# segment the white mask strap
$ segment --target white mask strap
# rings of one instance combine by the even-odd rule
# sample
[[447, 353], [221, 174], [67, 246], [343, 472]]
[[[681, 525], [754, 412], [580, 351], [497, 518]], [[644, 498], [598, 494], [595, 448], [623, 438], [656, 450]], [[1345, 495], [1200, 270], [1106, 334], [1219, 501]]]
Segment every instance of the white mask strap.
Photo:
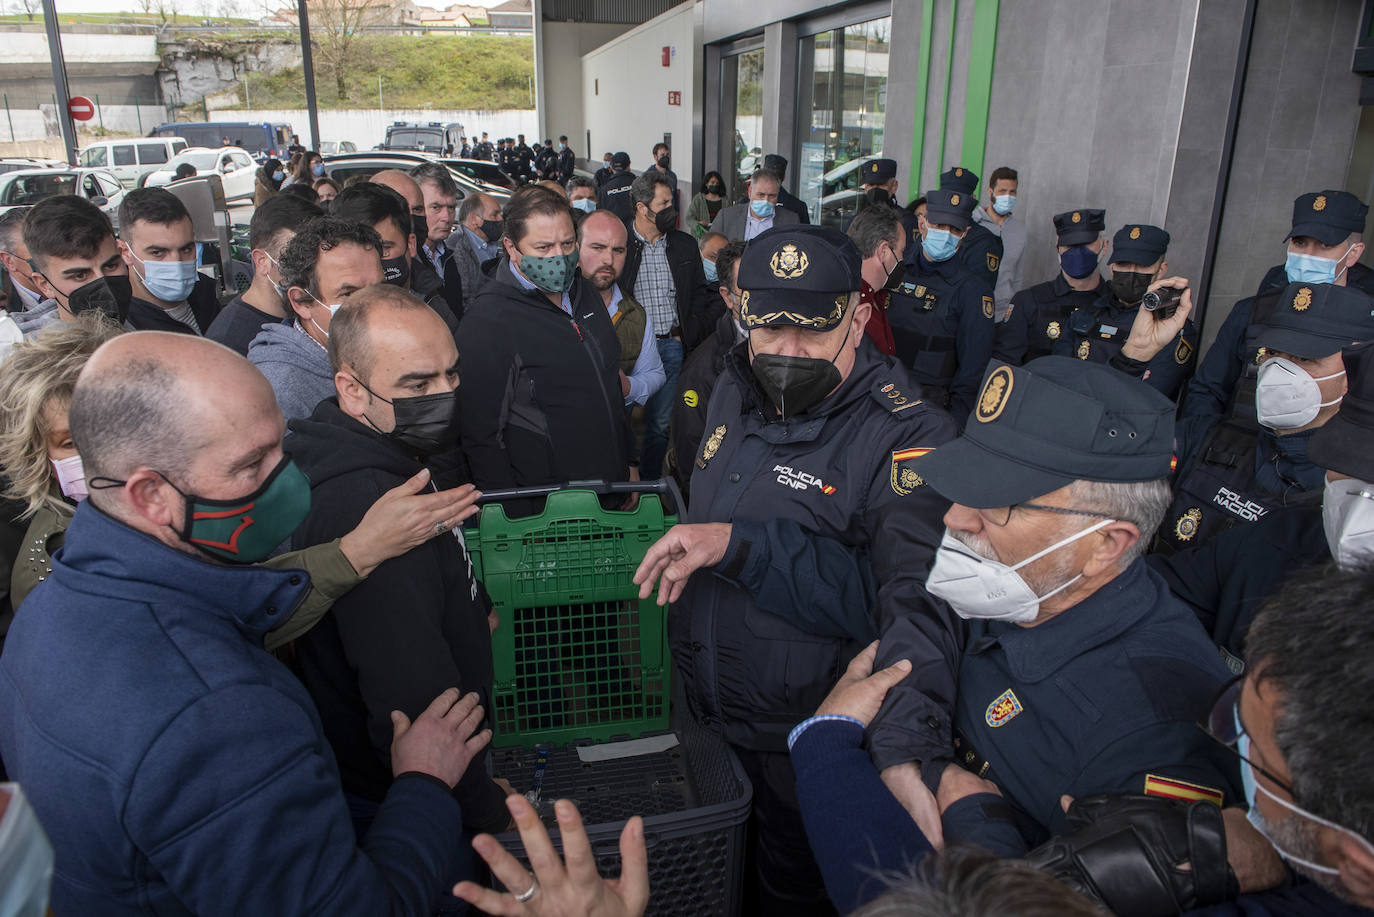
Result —
[[1082, 538], [1116, 521], [1115, 519], [1104, 519], [1093, 525], [1069, 536], [1014, 565], [1008, 569], [1015, 571], [1055, 551], [1064, 546]]

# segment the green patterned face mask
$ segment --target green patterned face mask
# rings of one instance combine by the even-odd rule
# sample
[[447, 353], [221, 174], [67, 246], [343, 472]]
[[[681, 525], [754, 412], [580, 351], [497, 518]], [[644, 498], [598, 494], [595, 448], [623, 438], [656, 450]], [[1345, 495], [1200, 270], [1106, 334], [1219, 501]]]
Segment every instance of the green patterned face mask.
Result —
[[559, 294], [567, 291], [575, 278], [578, 262], [578, 252], [575, 248], [571, 254], [540, 257], [522, 253], [520, 262], [517, 266], [521, 273], [538, 288], [549, 293]]

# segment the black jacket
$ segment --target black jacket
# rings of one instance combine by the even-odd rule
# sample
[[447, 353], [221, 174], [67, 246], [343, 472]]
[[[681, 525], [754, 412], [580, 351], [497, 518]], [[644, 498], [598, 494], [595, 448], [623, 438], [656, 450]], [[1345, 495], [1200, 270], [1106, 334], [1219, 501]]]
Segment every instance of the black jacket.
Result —
[[[399, 709], [413, 720], [448, 686], [478, 692], [489, 711], [494, 675], [488, 621], [489, 603], [474, 576], [463, 541], [457, 532], [437, 537], [377, 567], [368, 578], [339, 599], [315, 627], [295, 643], [297, 669], [317, 707], [327, 737], [335, 753], [345, 791], [380, 801], [391, 784], [390, 749], [393, 732], [389, 711]], [[421, 470], [421, 461], [405, 453], [395, 442], [342, 413], [334, 397], [321, 402], [309, 420], [293, 420], [287, 447], [312, 484], [312, 511], [292, 538], [293, 549], [329, 542], [353, 529], [377, 498]], [[501, 790], [488, 778], [486, 753], [473, 760], [455, 791], [467, 826], [485, 831], [498, 830], [508, 822]]]
[[620, 347], [602, 299], [578, 273], [569, 294], [573, 309], [571, 316], [552, 304], [542, 291], [522, 289], [504, 257], [473, 303], [459, 329], [461, 438], [476, 484], [483, 489], [546, 484], [583, 479], [625, 480], [628, 472], [629, 434], [619, 380]]
[[243, 295], [239, 294], [224, 307], [205, 332], [205, 336], [233, 350], [246, 357], [250, 343], [261, 331], [264, 325], [284, 322], [285, 318], [263, 312], [244, 300]]
[[805, 203], [784, 188], [779, 189], [777, 206], [784, 208], [796, 214], [802, 224], [810, 224], [809, 211]]
[[[446, 275], [442, 279], [429, 260], [421, 254], [410, 260], [410, 291], [423, 300], [438, 314], [456, 337], [457, 328], [463, 313], [463, 301], [461, 280], [458, 275], [458, 270], [450, 254], [444, 260]], [[456, 291], [456, 300], [452, 298]]]
[[615, 172], [599, 186], [597, 208], [611, 211], [621, 218], [628, 226], [633, 220], [635, 211], [630, 189], [636, 176], [627, 170]]
[[674, 475], [684, 496], [688, 496], [691, 473], [695, 457], [699, 452], [704, 434], [710, 397], [723, 368], [726, 356], [740, 341], [733, 315], [727, 311], [717, 320], [712, 335], [698, 347], [684, 363], [680, 373], [670, 423], [670, 455], [674, 463]]
[[[177, 333], [194, 334], [193, 329], [174, 318], [156, 304], [135, 297], [130, 301], [128, 324], [132, 330], [148, 330], [167, 331]], [[187, 301], [203, 336], [208, 331], [221, 310], [216, 291], [216, 281], [202, 275], [194, 285]]]
[[[711, 335], [717, 319], [726, 311], [717, 289], [706, 281], [698, 244], [691, 235], [680, 230], [670, 230], [667, 235], [667, 256], [676, 294], [677, 323], [685, 351], [689, 352]], [[625, 267], [619, 282], [622, 288], [633, 296], [644, 245], [631, 226], [628, 235], [628, 245]], [[654, 332], [660, 336], [670, 330], [656, 328]]]

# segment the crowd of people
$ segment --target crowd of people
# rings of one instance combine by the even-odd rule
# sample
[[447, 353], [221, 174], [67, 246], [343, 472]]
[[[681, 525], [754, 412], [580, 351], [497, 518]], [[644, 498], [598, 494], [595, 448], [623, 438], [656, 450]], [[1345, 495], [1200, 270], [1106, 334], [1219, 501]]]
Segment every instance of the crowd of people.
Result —
[[[1169, 274], [1167, 231], [1083, 207], [1053, 217], [1060, 269], [1050, 279], [1021, 276], [1029, 229], [1016, 215], [1019, 173], [949, 168], [936, 187], [903, 205], [894, 159], [864, 160], [860, 206], [843, 228], [825, 225], [786, 188], [786, 158], [767, 155], [737, 201], [720, 173], [708, 172], [683, 211], [667, 145], [637, 174], [625, 152], [607, 153], [594, 177], [576, 172], [570, 149], [480, 136], [461, 155], [497, 161], [518, 187], [508, 199], [462, 191], [439, 162], [332, 183], [313, 151], [262, 166], [249, 231], [252, 283], [227, 301], [197, 265], [195, 226], [180, 198], [163, 187], [128, 192], [117, 225], [82, 197], [56, 197], [0, 215], [0, 257], [16, 340], [0, 362], [1, 556], [8, 565], [0, 616], [0, 751], [30, 864], [20, 889], [58, 914], [423, 914], [642, 915], [652, 897], [644, 822], [631, 818], [620, 837], [620, 877], [603, 880], [575, 804], [559, 801], [557, 850], [534, 807], [493, 769], [489, 724], [497, 616], [463, 538], [483, 490], [674, 477], [685, 499], [679, 522], [648, 550], [633, 582], [666, 609], [680, 711], [725, 739], [753, 785], [742, 913], [753, 915], [1366, 914], [1374, 904], [1374, 723], [1368, 647], [1374, 639], [1374, 273], [1360, 264], [1368, 206], [1344, 190], [1298, 194], [1285, 254], [1201, 353], [1189, 279]], [[528, 867], [491, 836], [518, 830]]]

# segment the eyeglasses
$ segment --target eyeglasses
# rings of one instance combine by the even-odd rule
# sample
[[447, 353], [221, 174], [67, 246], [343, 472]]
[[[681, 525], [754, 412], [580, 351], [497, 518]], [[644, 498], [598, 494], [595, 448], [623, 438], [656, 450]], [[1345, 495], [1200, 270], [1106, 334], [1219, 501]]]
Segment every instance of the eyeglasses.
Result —
[[1290, 796], [1296, 798], [1290, 784], [1241, 754], [1237, 745], [1241, 737], [1247, 735], [1239, 714], [1239, 703], [1245, 676], [1241, 675], [1226, 684], [1211, 705], [1206, 720], [1195, 725], [1206, 735], [1227, 749]]
[[1018, 509], [1039, 511], [1062, 515], [1085, 516], [1106, 519], [1115, 519], [1116, 517], [1101, 512], [1088, 510], [1044, 505], [1028, 502], [1003, 507], [975, 510], [986, 523], [1000, 528], [1008, 524], [1013, 510]]

